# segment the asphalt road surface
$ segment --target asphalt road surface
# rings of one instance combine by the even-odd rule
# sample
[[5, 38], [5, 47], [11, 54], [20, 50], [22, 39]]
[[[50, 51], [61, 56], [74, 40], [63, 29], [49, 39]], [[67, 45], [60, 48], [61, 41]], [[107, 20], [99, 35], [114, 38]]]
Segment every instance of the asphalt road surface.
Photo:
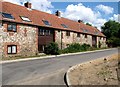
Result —
[[103, 57], [116, 53], [118, 53], [118, 49], [117, 48], [115, 49], [108, 50], [106, 51], [90, 53], [87, 53], [76, 55], [61, 57], [51, 58], [47, 59], [33, 60], [21, 62], [17, 62], [13, 63], [2, 64], [2, 84], [5, 85], [65, 85], [64, 78], [65, 73], [68, 69], [69, 68], [74, 65], [82, 63], [88, 61]]

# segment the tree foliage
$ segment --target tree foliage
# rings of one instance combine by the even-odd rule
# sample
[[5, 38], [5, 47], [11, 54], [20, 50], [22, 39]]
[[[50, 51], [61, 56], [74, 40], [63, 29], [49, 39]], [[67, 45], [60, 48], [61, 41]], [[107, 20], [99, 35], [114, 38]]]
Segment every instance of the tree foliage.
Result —
[[88, 23], [85, 24], [91, 26], [93, 25], [89, 23]]
[[102, 28], [102, 32], [106, 35], [107, 39], [107, 41], [108, 45], [113, 47], [120, 46], [120, 23], [115, 21], [110, 20], [104, 24], [105, 25], [100, 28]]

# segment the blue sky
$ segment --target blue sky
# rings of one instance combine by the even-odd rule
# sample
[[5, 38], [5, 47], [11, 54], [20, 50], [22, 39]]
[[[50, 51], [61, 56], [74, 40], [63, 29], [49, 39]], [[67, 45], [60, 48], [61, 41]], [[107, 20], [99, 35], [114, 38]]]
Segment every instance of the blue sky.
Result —
[[[77, 19], [81, 19], [82, 20], [86, 23], [87, 22], [91, 23], [93, 26], [97, 26], [100, 29], [103, 24], [107, 21], [109, 20], [113, 20], [118, 21], [118, 2], [52, 2], [51, 4], [55, 7], [51, 9], [53, 14], [54, 13], [55, 13], [56, 10], [62, 11], [60, 12], [64, 14], [61, 16], [77, 21]], [[74, 14], [72, 15], [70, 17], [70, 14]], [[80, 9], [81, 8], [83, 9]], [[82, 11], [79, 11], [80, 10]], [[82, 14], [83, 13], [85, 14]]]
[[[63, 0], [65, 1], [59, 0], [48, 0], [50, 1], [46, 0], [4, 0], [6, 1], [21, 5], [27, 1], [31, 2], [32, 4], [32, 8], [35, 9], [46, 12], [52, 14], [56, 14], [54, 13], [58, 10], [61, 12], [61, 16], [75, 21], [79, 20], [79, 19], [84, 21], [85, 23], [87, 22], [93, 25], [94, 26], [98, 27], [99, 30], [100, 28], [103, 24], [109, 20], [113, 20], [118, 21], [118, 0], [113, 2], [113, 0], [111, 0], [111, 3], [110, 0], [108, 1], [110, 2], [100, 2], [100, 0], [98, 2], [94, 0], [87, 0], [86, 2], [82, 2], [85, 0], [78, 0], [80, 2], [77, 2], [77, 0], [71, 0], [72, 1], [68, 0], [67, 1]], [[105, 1], [107, 0], [103, 0]], [[93, 2], [90, 2], [91, 1]]]
[[54, 12], [52, 12], [53, 14], [56, 10], [65, 11], [67, 7], [67, 6], [71, 4], [76, 5], [80, 3], [84, 4], [83, 5], [92, 9], [95, 11], [98, 11], [98, 9], [96, 9], [96, 6], [101, 5], [112, 7], [114, 10], [112, 14], [106, 15], [105, 16], [104, 12], [100, 11], [102, 15], [102, 17], [108, 20], [110, 19], [108, 18], [114, 15], [114, 14], [118, 14], [118, 2], [52, 2], [52, 5], [55, 7], [51, 10]]

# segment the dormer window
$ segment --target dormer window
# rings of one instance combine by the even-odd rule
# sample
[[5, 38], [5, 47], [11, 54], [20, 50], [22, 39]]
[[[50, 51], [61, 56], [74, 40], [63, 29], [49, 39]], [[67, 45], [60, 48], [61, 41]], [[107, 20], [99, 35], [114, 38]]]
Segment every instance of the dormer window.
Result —
[[60, 25], [64, 28], [68, 28], [69, 27], [64, 24], [62, 24]]
[[48, 22], [50, 21], [44, 20], [42, 20], [45, 25], [50, 26], [52, 25]]
[[88, 33], [88, 30], [86, 29], [84, 29], [84, 33]]
[[88, 33], [89, 31], [89, 30], [84, 28], [80, 28], [84, 33]]
[[14, 18], [11, 14], [7, 13], [2, 13], [2, 16], [5, 18], [14, 19]]
[[22, 20], [27, 22], [31, 22], [31, 21], [28, 17], [22, 16], [20, 16]]
[[97, 31], [93, 34], [98, 35], [99, 33]]

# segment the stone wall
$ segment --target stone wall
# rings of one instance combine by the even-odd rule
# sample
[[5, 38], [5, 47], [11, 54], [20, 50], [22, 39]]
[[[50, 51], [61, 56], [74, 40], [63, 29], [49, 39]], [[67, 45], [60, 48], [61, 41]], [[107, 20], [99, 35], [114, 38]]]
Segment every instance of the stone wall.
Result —
[[[66, 36], [66, 31], [56, 30], [55, 31], [55, 42], [57, 42], [59, 46], [60, 49], [62, 44], [62, 49], [66, 48], [69, 44], [76, 43], [82, 44], [86, 43], [84, 44], [90, 44], [88, 45], [92, 46], [92, 35], [87, 35], [87, 38], [85, 38], [85, 34], [80, 34], [80, 37], [77, 37], [77, 33], [73, 32], [70, 32], [70, 36]], [[99, 41], [101, 43], [101, 47], [106, 47], [106, 42], [105, 44], [106, 40], [106, 39], [102, 37], [101, 36], [101, 40], [100, 37], [97, 37], [97, 47], [99, 47]]]
[[5, 35], [3, 31], [3, 27], [1, 25], [0, 27], [0, 60], [3, 56], [3, 36]]
[[[2, 40], [3, 45], [1, 46], [3, 51], [2, 55], [4, 56], [2, 57], [6, 57], [21, 56], [31, 56], [36, 54], [38, 50], [38, 41], [37, 28], [32, 26], [25, 25], [19, 24], [17, 24], [17, 32], [8, 32], [7, 29], [7, 23], [4, 23], [1, 29], [2, 29], [3, 32], [2, 32], [0, 32], [1, 33], [2, 35], [3, 41]], [[8, 56], [7, 51], [7, 45], [17, 45], [17, 54], [9, 54]], [[3, 35], [2, 33], [4, 32], [4, 33]]]
[[[32, 56], [37, 54], [38, 52], [38, 28], [33, 26], [18, 24], [17, 25], [17, 32], [8, 32], [7, 29], [7, 23], [3, 23], [3, 24], [0, 28], [0, 57], [6, 57], [21, 56], [19, 57], [24, 56]], [[90, 44], [92, 47], [92, 37], [91, 35], [87, 35], [87, 38], [85, 38], [85, 34], [80, 34], [80, 37], [77, 37], [77, 33], [75, 32], [70, 32], [70, 36], [66, 36], [66, 31], [59, 30], [55, 30], [55, 42], [57, 42], [59, 46], [59, 48], [63, 49], [67, 47], [70, 44], [74, 43], [85, 44], [83, 43]], [[7, 51], [7, 46], [10, 45], [17, 45], [17, 54], [9, 54], [8, 56]], [[97, 37], [97, 45], [99, 48], [99, 42], [101, 43], [101, 47], [105, 47], [106, 45], [106, 39], [102, 37]]]
[[59, 48], [62, 49], [62, 45], [61, 47], [62, 43], [62, 31], [60, 30], [55, 30], [55, 42], [58, 43]]
[[66, 31], [62, 31], [63, 35], [62, 41], [63, 47], [63, 49], [67, 47], [69, 45], [73, 43], [74, 43], [74, 33], [72, 32], [70, 32], [70, 36], [66, 36]]
[[97, 37], [98, 41], [97, 39], [98, 43], [97, 44], [99, 48], [99, 44], [101, 48], [106, 47], [107, 47], [106, 42], [106, 38], [102, 37]]

